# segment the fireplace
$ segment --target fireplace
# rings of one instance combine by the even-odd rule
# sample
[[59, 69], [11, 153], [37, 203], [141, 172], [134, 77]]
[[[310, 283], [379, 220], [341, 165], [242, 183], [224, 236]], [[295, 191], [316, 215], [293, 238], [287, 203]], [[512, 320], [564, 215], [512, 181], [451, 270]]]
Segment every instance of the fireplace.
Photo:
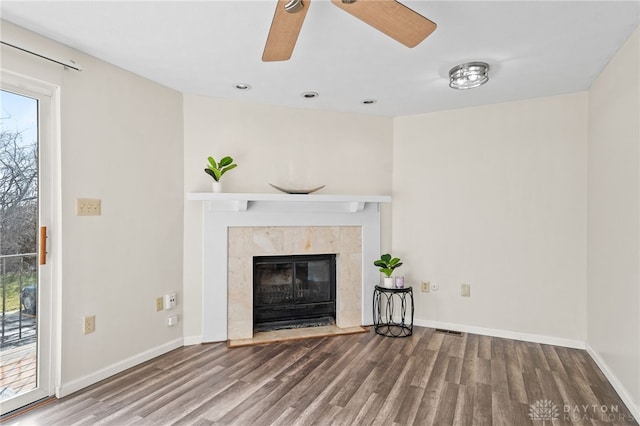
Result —
[[363, 303], [367, 304], [366, 314], [371, 312], [369, 296], [364, 303], [362, 293], [362, 227], [352, 226], [320, 227], [279, 227], [234, 227], [228, 229], [228, 289], [226, 302], [228, 323], [228, 340], [235, 340], [252, 338], [254, 334], [254, 312], [253, 305], [255, 300], [254, 289], [254, 258], [268, 256], [311, 256], [329, 254], [335, 254], [335, 321], [337, 327], [344, 328], [362, 325]]
[[281, 329], [335, 324], [336, 314], [336, 259], [335, 254], [315, 255], [269, 256], [253, 257], [253, 289], [254, 301], [253, 306], [254, 332]]
[[371, 266], [380, 253], [380, 203], [390, 203], [392, 197], [376, 195], [323, 195], [196, 193], [189, 193], [188, 199], [203, 202], [202, 271], [202, 337], [189, 337], [191, 342], [207, 342], [248, 339], [253, 338], [253, 257], [260, 256], [310, 255], [332, 253], [336, 255], [336, 327], [348, 328], [372, 323], [371, 296], [375, 285], [379, 280], [379, 271]]

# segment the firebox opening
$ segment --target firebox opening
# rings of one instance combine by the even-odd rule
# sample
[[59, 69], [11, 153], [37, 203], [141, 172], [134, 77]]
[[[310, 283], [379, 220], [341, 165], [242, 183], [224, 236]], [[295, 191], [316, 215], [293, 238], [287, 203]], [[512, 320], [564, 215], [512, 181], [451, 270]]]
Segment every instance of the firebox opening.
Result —
[[253, 258], [253, 286], [254, 302], [253, 306], [254, 332], [291, 328], [309, 327], [335, 324], [336, 314], [336, 254], [323, 254], [319, 255], [263, 256]]

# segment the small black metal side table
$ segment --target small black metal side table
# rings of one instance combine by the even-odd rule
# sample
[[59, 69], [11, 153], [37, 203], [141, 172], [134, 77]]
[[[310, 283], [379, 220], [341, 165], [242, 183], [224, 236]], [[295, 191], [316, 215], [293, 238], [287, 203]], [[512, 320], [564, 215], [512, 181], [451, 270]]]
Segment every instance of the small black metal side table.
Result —
[[407, 337], [412, 335], [413, 329], [414, 304], [412, 287], [402, 288], [387, 288], [376, 285], [373, 296], [373, 319], [375, 332], [378, 334], [391, 337]]

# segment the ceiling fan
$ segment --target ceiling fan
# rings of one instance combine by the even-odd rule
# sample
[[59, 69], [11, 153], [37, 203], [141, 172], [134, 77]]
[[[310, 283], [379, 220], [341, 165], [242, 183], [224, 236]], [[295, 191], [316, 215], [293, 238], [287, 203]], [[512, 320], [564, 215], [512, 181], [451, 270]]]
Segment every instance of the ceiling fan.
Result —
[[[333, 4], [408, 47], [415, 47], [436, 29], [435, 23], [395, 0], [331, 0]], [[275, 12], [263, 54], [262, 60], [266, 62], [275, 61], [284, 61], [290, 59], [309, 6], [311, 0], [278, 0]]]

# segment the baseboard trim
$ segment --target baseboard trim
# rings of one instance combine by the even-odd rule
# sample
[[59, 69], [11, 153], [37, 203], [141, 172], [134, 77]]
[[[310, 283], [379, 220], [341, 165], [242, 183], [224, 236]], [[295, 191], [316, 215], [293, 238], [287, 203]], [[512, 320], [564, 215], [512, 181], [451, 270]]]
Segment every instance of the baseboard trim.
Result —
[[605, 361], [593, 347], [586, 343], [586, 350], [587, 352], [598, 366], [611, 384], [631, 413], [634, 417], [636, 421], [640, 422], [640, 407], [633, 399], [624, 385], [620, 381], [616, 375], [611, 370]]
[[414, 319], [414, 325], [432, 328], [446, 329], [476, 334], [509, 339], [536, 343], [560, 346], [578, 349], [585, 349], [585, 344], [583, 341], [540, 335], [504, 330], [479, 327], [462, 324], [450, 323], [437, 321]]
[[184, 346], [188, 346], [201, 344], [203, 341], [202, 336], [187, 336], [185, 337], [184, 338]]
[[56, 388], [56, 397], [61, 398], [69, 395], [98, 382], [156, 357], [183, 346], [184, 339], [180, 338], [166, 343], [116, 363], [90, 374], [62, 384]]

